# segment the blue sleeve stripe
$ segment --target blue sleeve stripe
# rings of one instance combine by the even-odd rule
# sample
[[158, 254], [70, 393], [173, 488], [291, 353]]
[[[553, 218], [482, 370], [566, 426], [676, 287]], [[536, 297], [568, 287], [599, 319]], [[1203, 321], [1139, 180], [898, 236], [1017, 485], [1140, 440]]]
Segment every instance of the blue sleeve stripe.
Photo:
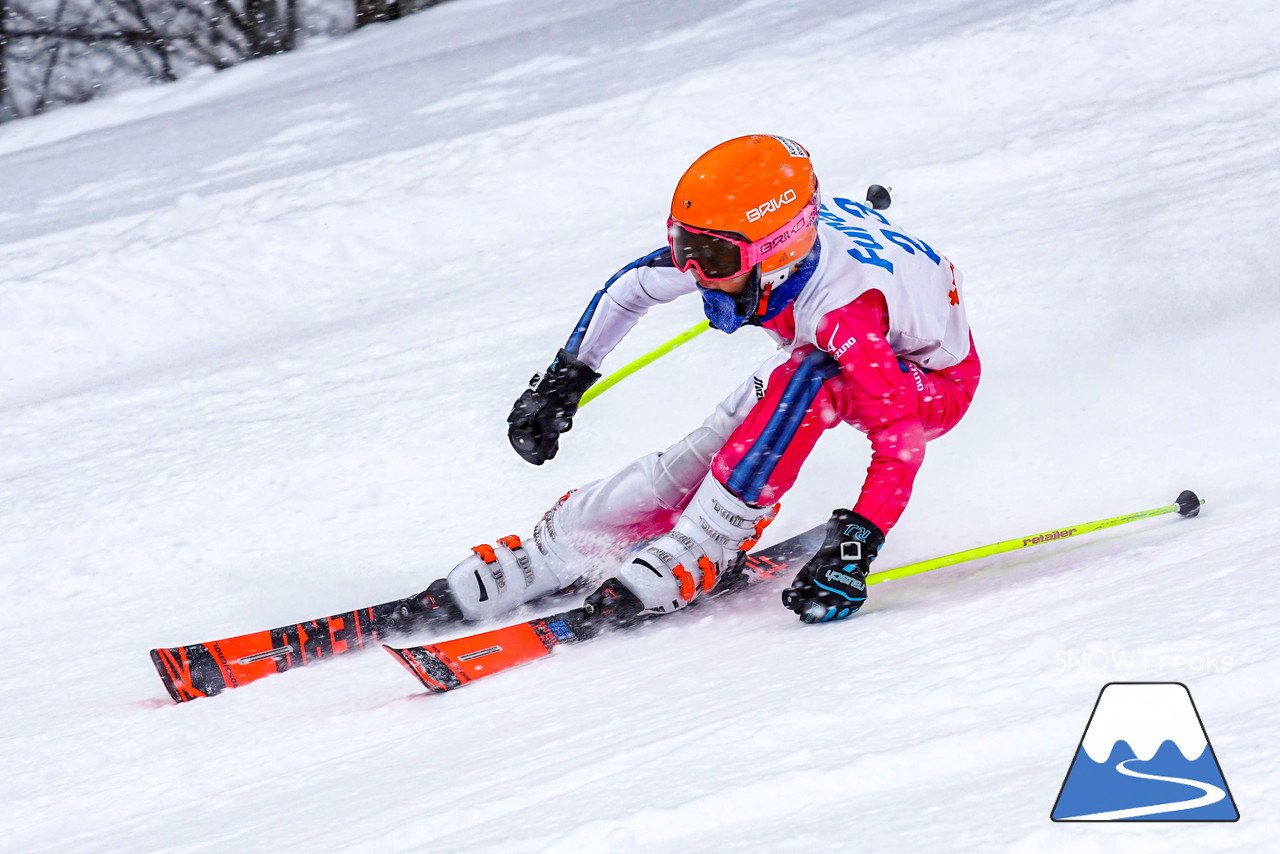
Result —
[[807, 355], [789, 380], [778, 404], [761, 433], [752, 446], [731, 472], [726, 485], [731, 492], [747, 503], [757, 503], [761, 492], [796, 433], [825, 382], [839, 373], [840, 365], [824, 351], [816, 350]]
[[669, 247], [665, 246], [631, 262], [616, 272], [593, 297], [568, 340], [564, 349], [571, 355], [576, 358], [591, 321], [600, 302], [610, 287], [624, 274], [634, 269], [644, 266], [652, 266], [665, 254], [670, 252]]

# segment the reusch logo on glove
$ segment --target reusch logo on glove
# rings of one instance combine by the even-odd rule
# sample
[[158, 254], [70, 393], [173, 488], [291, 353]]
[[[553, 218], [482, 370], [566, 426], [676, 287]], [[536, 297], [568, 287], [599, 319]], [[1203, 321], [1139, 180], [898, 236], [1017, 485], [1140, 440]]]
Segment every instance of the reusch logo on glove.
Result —
[[851, 575], [835, 570], [829, 569], [824, 572], [824, 579], [830, 582], [843, 584], [854, 589], [861, 590], [865, 590], [865, 583], [855, 575]]

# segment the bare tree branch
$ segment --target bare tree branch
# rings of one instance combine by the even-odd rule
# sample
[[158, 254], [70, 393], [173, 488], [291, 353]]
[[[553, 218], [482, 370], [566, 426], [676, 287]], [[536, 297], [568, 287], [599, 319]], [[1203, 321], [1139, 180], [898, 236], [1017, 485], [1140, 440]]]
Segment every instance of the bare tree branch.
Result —
[[[160, 72], [152, 76], [164, 82], [172, 82], [177, 79], [174, 73], [170, 57], [170, 46], [167, 39], [162, 36], [151, 24], [140, 0], [117, 0], [124, 9], [134, 16], [143, 32], [153, 35], [154, 39], [152, 52], [160, 63]], [[140, 60], [147, 63], [147, 58], [140, 47], [134, 45], [134, 49], [139, 55]]]
[[7, 34], [10, 40], [23, 39], [57, 39], [90, 44], [117, 42], [132, 45], [137, 44], [152, 45], [156, 38], [154, 34], [141, 31], [131, 31], [101, 32], [79, 26], [45, 29], [26, 29], [11, 31]]
[[353, 11], [358, 25], [377, 20], [391, 20], [434, 5], [444, 0], [307, 0], [305, 6], [301, 0], [0, 0], [0, 121], [87, 99], [135, 80], [174, 81], [198, 66], [221, 70], [248, 59], [295, 49], [307, 27], [334, 34], [351, 29]]
[[14, 117], [15, 112], [10, 101], [7, 70], [7, 54], [8, 40], [7, 36], [8, 14], [8, 0], [0, 0], [0, 123]]
[[[32, 109], [33, 114], [43, 113], [49, 103], [50, 87], [54, 70], [58, 62], [63, 42], [57, 40], [49, 52], [49, 60], [40, 87], [37, 101]], [[68, 0], [60, 0], [54, 18], [54, 28], [60, 27], [65, 12]]]

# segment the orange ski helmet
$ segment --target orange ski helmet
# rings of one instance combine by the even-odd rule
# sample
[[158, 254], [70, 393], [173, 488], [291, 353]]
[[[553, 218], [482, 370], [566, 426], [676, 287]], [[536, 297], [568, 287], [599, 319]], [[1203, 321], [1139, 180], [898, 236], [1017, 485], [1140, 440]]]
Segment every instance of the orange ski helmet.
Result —
[[737, 274], [759, 263], [759, 274], [766, 274], [802, 259], [815, 244], [818, 208], [820, 204], [818, 184], [807, 150], [797, 142], [774, 135], [748, 135], [720, 143], [695, 160], [679, 180], [671, 204], [671, 239], [675, 263], [684, 271], [697, 264], [706, 279], [731, 278], [725, 273], [730, 265], [722, 259], [719, 270], [710, 271], [698, 262], [710, 261], [706, 247], [688, 249], [677, 244], [680, 237], [694, 237], [702, 231], [719, 232], [736, 243], [750, 244], [753, 251], [744, 250]]

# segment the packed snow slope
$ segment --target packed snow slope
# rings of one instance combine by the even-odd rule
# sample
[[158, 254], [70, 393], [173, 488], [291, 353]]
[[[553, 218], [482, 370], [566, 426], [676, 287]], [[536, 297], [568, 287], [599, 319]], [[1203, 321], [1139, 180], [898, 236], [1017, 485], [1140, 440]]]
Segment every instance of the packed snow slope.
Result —
[[[0, 848], [15, 851], [398, 851], [1113, 850], [1120, 832], [1127, 850], [1263, 850], [1280, 837], [1280, 633], [1277, 339], [1275, 236], [1280, 230], [1280, 61], [1275, 4], [1258, 0], [820, 2], [816, 0], [458, 0], [398, 23], [221, 74], [128, 94], [0, 128], [0, 585], [7, 628], [0, 643]], [[712, 144], [750, 131], [786, 134], [809, 146], [828, 195], [892, 185], [896, 221], [923, 235], [959, 265], [986, 374], [969, 417], [930, 450], [912, 505], [878, 561], [883, 568], [1006, 538], [1169, 503], [1185, 487], [1208, 499], [1201, 518], [1155, 520], [879, 586], [864, 613], [840, 625], [802, 626], [770, 589], [624, 637], [611, 637], [453, 694], [428, 698], [389, 656], [364, 653], [182, 706], [169, 705], [146, 652], [345, 610], [419, 591], [479, 542], [528, 528], [559, 494], [685, 433], [771, 349], [760, 333], [707, 334], [591, 403], [552, 464], [531, 468], [506, 446], [504, 415], [528, 376], [551, 360], [592, 292], [621, 264], [662, 244], [668, 196], [683, 167]], [[1101, 685], [1136, 679], [1187, 683], [1243, 817], [1237, 824], [1051, 825], [1048, 815]], [[845, 427], [826, 436], [784, 507], [776, 535], [803, 530], [854, 499], [869, 452], [864, 437]], [[698, 320], [700, 306], [687, 301], [653, 311], [607, 365], [613, 368]]]

